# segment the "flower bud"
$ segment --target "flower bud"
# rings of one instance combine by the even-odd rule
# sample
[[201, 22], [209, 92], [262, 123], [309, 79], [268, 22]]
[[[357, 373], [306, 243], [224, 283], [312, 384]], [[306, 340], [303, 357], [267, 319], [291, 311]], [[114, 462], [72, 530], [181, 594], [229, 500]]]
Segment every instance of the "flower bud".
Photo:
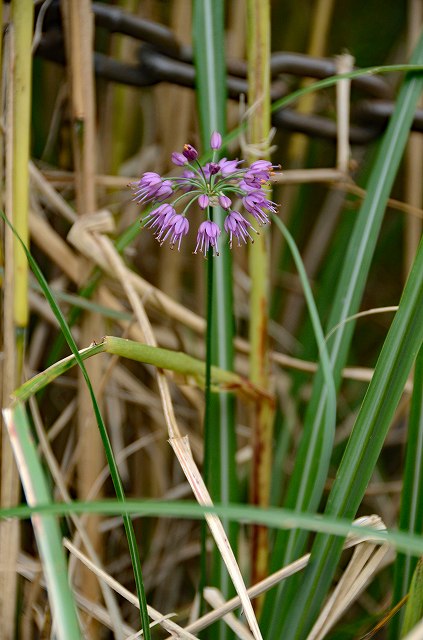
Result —
[[229, 197], [225, 195], [220, 195], [219, 198], [219, 202], [220, 206], [224, 209], [229, 209], [232, 203]]
[[172, 163], [178, 166], [182, 166], [186, 164], [188, 160], [184, 155], [178, 152], [173, 152], [171, 156]]
[[214, 175], [218, 173], [220, 170], [220, 166], [218, 163], [210, 162], [209, 164], [208, 162], [208, 167], [210, 174], [210, 175]]
[[209, 197], [205, 194], [201, 194], [198, 199], [198, 202], [201, 209], [205, 209], [208, 207], [209, 203]]
[[212, 150], [219, 150], [222, 144], [222, 137], [220, 133], [216, 131], [214, 131], [211, 136], [210, 142], [210, 146]]
[[185, 144], [183, 148], [183, 155], [190, 161], [194, 160], [198, 157], [198, 153], [196, 149], [191, 145], [187, 144]]

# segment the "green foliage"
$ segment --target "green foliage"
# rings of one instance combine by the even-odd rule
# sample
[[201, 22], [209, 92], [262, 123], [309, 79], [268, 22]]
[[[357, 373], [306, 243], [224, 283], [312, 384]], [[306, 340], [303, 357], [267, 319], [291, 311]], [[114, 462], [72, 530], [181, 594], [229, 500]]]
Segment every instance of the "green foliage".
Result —
[[[300, 85], [300, 79], [272, 78], [273, 85], [287, 81], [286, 95], [263, 108], [266, 114], [298, 103], [306, 95], [319, 92], [319, 110], [331, 116], [338, 81], [366, 75], [409, 72], [395, 101], [394, 113], [379, 145], [351, 151], [367, 188], [361, 204], [347, 196], [319, 267], [309, 275], [303, 264], [310, 229], [325, 225], [325, 211], [314, 217], [328, 186], [306, 183], [294, 196], [281, 187], [281, 217], [273, 217], [270, 239], [276, 255], [263, 252], [260, 262], [275, 269], [258, 287], [273, 296], [271, 330], [276, 352], [286, 351], [281, 320], [288, 294], [303, 295], [307, 311], [286, 341], [288, 354], [318, 363], [316, 373], [273, 366], [269, 388], [261, 389], [249, 380], [246, 362], [255, 345], [244, 338], [264, 309], [246, 310], [254, 296], [251, 285], [253, 265], [240, 250], [234, 259], [222, 234], [219, 257], [203, 261], [175, 251], [171, 263], [181, 274], [168, 306], [153, 299], [159, 287], [166, 289], [166, 250], [140, 239], [141, 251], [125, 251], [136, 242], [140, 226], [127, 192], [117, 194], [110, 182], [99, 187], [99, 200], [113, 211], [121, 232], [113, 244], [131, 267], [154, 285], [143, 300], [161, 345], [171, 348], [152, 347], [126, 338], [135, 320], [118, 285], [97, 266], [88, 266], [85, 281], [65, 282], [65, 292], [49, 286], [43, 272], [56, 279], [59, 266], [43, 256], [42, 270], [36, 265], [44, 243], [25, 253], [38, 283], [30, 282], [32, 292], [45, 297], [61, 329], [46, 345], [36, 373], [16, 389], [6, 414], [28, 504], [0, 509], [0, 518], [31, 518], [59, 639], [73, 640], [80, 634], [74, 595], [69, 585], [58, 519], [72, 513], [122, 515], [141, 612], [141, 625], [146, 639], [151, 637], [139, 547], [149, 567], [150, 599], [164, 597], [155, 572], [173, 590], [173, 574], [180, 588], [171, 601], [175, 611], [192, 609], [192, 597], [206, 586], [216, 586], [227, 600], [234, 590], [218, 548], [210, 549], [204, 524], [202, 551], [188, 556], [187, 571], [178, 575], [180, 558], [198, 544], [198, 529], [182, 529], [167, 567], [166, 544], [155, 538], [155, 520], [137, 530], [132, 518], [203, 519], [211, 511], [221, 518], [248, 585], [254, 563], [249, 552], [249, 525], [269, 526], [272, 544], [269, 574], [311, 549], [311, 562], [303, 572], [278, 583], [256, 607], [263, 638], [306, 640], [339, 567], [344, 536], [359, 529], [350, 525], [357, 512], [383, 509], [383, 500], [364, 495], [374, 473], [380, 482], [392, 476], [403, 484], [397, 531], [397, 501], [389, 498], [390, 530], [376, 533], [377, 541], [391, 543], [398, 551], [391, 584], [387, 573], [376, 579], [370, 596], [380, 603], [392, 587], [394, 605], [410, 591], [407, 608], [390, 621], [390, 639], [405, 635], [422, 617], [422, 595], [423, 517], [423, 243], [419, 249], [392, 324], [390, 316], [360, 321], [359, 332], [349, 318], [365, 307], [396, 303], [401, 288], [402, 213], [384, 215], [390, 195], [403, 199], [400, 165], [423, 84], [423, 37], [419, 40], [410, 64], [374, 66]], [[128, 412], [125, 398], [118, 398], [126, 421], [119, 454], [147, 435], [155, 445], [127, 464], [125, 490], [129, 496], [159, 495], [156, 489], [172, 492], [183, 476], [167, 448], [157, 445], [157, 438], [166, 439], [156, 387], [150, 385], [148, 367], [168, 371], [176, 383], [172, 392], [182, 433], [188, 433], [215, 507], [208, 509], [188, 502], [126, 498], [114, 451], [83, 361], [104, 352], [112, 357], [106, 379], [116, 362], [131, 362], [126, 372], [151, 394]], [[71, 368], [77, 364], [85, 377], [112, 480], [107, 490], [116, 498], [89, 502], [55, 503], [49, 488], [50, 479], [33, 439], [24, 403], [37, 393], [49, 425], [64, 408], [66, 393], [54, 395], [59, 381], [73, 384]], [[218, 130], [224, 135], [222, 152], [229, 157], [249, 126], [246, 118], [234, 124], [234, 110], [228, 107], [225, 51], [236, 4], [219, 0], [194, 0], [192, 29], [198, 123], [193, 117], [185, 132], [208, 149], [211, 131]], [[168, 171], [168, 161], [156, 151], [171, 144], [161, 133], [160, 111], [173, 118], [180, 97], [169, 105], [156, 88], [130, 90], [142, 97], [131, 111], [143, 113], [141, 124], [128, 112], [122, 119], [123, 95], [115, 103], [121, 106], [109, 114], [110, 96], [101, 81], [98, 87], [99, 148], [118, 150], [94, 171], [128, 174], [138, 169], [138, 164], [122, 165], [123, 149], [136, 151], [137, 141], [112, 137], [142, 130], [145, 143], [139, 155], [143, 171]], [[397, 30], [403, 47], [406, 4], [389, 2], [374, 39], [378, 1], [371, 0], [365, 17], [350, 0], [336, 4], [328, 45], [328, 54], [350, 47], [358, 64], [377, 64], [393, 57], [391, 48], [398, 48]], [[33, 67], [35, 89], [32, 97], [33, 153], [63, 171], [72, 165], [67, 117], [51, 99], [61, 87], [45, 60], [37, 59]], [[269, 473], [274, 508], [257, 508], [247, 503], [251, 469], [250, 417], [256, 404], [273, 400], [276, 391], [278, 401], [273, 461]], [[273, 48], [303, 51], [311, 28], [304, 13], [314, 14], [316, 4], [309, 1], [298, 11], [294, 3], [272, 3]], [[414, 363], [414, 383], [408, 419], [408, 442], [403, 465], [401, 445], [385, 442]], [[82, 311], [101, 315], [111, 335], [79, 350], [70, 328], [77, 330]], [[328, 638], [358, 637], [373, 620], [355, 604]], [[305, 166], [327, 166], [336, 156], [334, 145], [314, 139]], [[344, 382], [343, 368], [350, 362], [369, 367], [378, 361], [365, 395], [362, 382]], [[42, 164], [55, 189], [73, 205], [72, 176], [53, 173]], [[276, 160], [289, 170], [288, 131], [279, 134]], [[213, 640], [234, 637], [225, 620], [201, 632]], [[177, 3], [144, 3], [169, 24]], [[110, 535], [103, 552], [108, 561], [111, 547], [127, 554], [125, 537]], [[94, 293], [106, 289], [117, 298], [120, 310], [92, 298]], [[46, 319], [36, 306], [31, 315], [30, 339]], [[49, 204], [36, 194], [34, 210], [50, 220]], [[53, 221], [51, 230], [64, 236], [69, 224]], [[183, 304], [198, 322], [183, 326]], [[126, 35], [114, 49], [126, 60]], [[199, 428], [203, 389], [205, 398], [204, 432]], [[215, 207], [212, 216], [222, 226], [225, 212]], [[404, 424], [408, 396], [404, 396], [399, 417]], [[205, 350], [202, 344], [202, 315], [206, 315]], [[181, 65], [189, 60], [188, 49], [181, 49]], [[102, 52], [107, 52], [110, 35], [103, 35]], [[56, 442], [58, 459], [68, 460]], [[241, 147], [240, 156], [250, 154], [251, 146]], [[135, 12], [137, 2], [129, 2], [125, 9]], [[66, 246], [78, 261], [78, 248]], [[362, 528], [358, 532], [375, 536], [374, 530]], [[24, 351], [23, 333], [15, 342]], [[65, 317], [56, 301], [68, 306]], [[67, 343], [72, 353], [62, 360]], [[268, 51], [268, 39], [257, 50]], [[171, 316], [176, 302], [180, 312]], [[38, 351], [31, 343], [31, 357]]]
[[401, 637], [406, 636], [423, 617], [423, 560], [420, 558], [416, 565], [411, 583], [409, 597], [405, 608], [403, 625], [401, 631]]

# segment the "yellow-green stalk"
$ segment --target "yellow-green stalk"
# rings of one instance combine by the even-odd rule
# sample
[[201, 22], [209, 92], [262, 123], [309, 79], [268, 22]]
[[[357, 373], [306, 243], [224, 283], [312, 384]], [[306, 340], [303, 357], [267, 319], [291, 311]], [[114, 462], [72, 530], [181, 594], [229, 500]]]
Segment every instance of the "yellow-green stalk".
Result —
[[[265, 159], [269, 156], [268, 147], [270, 124], [270, 0], [248, 0], [247, 9], [248, 37], [247, 45], [248, 55], [248, 100], [251, 113], [248, 129], [248, 137], [250, 145], [259, 145], [263, 151], [259, 157]], [[269, 267], [269, 240], [267, 232], [262, 232], [249, 250], [249, 268], [251, 279], [250, 318], [250, 380], [264, 389], [269, 389], [268, 350]], [[254, 504], [265, 506], [269, 503], [273, 416], [274, 407], [270, 402], [263, 402], [255, 406], [252, 425], [253, 459], [251, 486], [251, 499]], [[253, 583], [263, 578], [267, 571], [268, 540], [267, 530], [263, 527], [254, 527], [252, 541], [252, 579]], [[251, 154], [247, 161], [257, 160]]]
[[[29, 158], [30, 134], [32, 55], [33, 13], [33, 3], [26, 0], [13, 0], [12, 5], [12, 18], [14, 33], [14, 64], [13, 97], [13, 173], [12, 177], [13, 223], [16, 230], [27, 247], [29, 242], [28, 219], [29, 193], [29, 172], [28, 168]], [[17, 375], [20, 376], [23, 360], [24, 336], [28, 321], [28, 265], [26, 256], [19, 242], [14, 238], [14, 319], [16, 331], [16, 338], [18, 362]]]
[[[33, 23], [33, 2], [15, 0], [12, 4], [12, 23], [8, 32], [5, 60], [6, 70], [2, 77], [7, 79], [9, 90], [6, 94], [5, 134], [6, 162], [5, 206], [7, 213], [24, 242], [28, 245], [29, 140], [30, 132], [32, 33]], [[28, 312], [27, 284], [28, 280], [27, 261], [25, 253], [19, 243], [6, 232], [5, 245], [5, 274], [3, 319], [4, 341], [3, 348], [4, 354], [2, 388], [2, 402], [7, 404], [11, 390], [21, 380]], [[19, 525], [17, 521], [8, 521], [0, 524], [0, 564], [2, 568], [0, 583], [0, 617], [2, 624], [2, 637], [11, 638], [15, 636], [17, 583], [16, 564], [19, 551]], [[14, 505], [19, 501], [20, 487], [19, 476], [7, 432], [2, 428], [1, 441], [0, 499], [2, 507]]]

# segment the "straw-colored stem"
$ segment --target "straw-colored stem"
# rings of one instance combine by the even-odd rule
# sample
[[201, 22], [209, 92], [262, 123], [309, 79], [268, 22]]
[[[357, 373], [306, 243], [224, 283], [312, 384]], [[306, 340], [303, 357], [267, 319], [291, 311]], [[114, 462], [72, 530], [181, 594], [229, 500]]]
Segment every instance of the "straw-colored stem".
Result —
[[[15, 0], [12, 5], [12, 19], [8, 40], [8, 56], [4, 56], [7, 66], [8, 88], [6, 114], [6, 144], [7, 150], [6, 173], [6, 210], [26, 245], [28, 244], [28, 203], [29, 181], [28, 173], [31, 90], [33, 3]], [[26, 330], [28, 319], [28, 268], [25, 254], [18, 242], [6, 231], [6, 275], [4, 287], [4, 361], [2, 394], [4, 402], [8, 402], [8, 395], [21, 378], [23, 364]], [[15, 569], [19, 547], [19, 526], [16, 521], [0, 525], [0, 564], [2, 568], [0, 587], [0, 618], [2, 622], [2, 637], [8, 640], [14, 638], [16, 617], [16, 592], [17, 580]], [[7, 432], [2, 432], [1, 483], [1, 506], [15, 505], [19, 501], [20, 483]]]
[[[251, 145], [260, 145], [263, 150], [261, 157], [265, 158], [269, 155], [267, 150], [270, 127], [270, 75], [269, 71], [270, 53], [270, 3], [266, 0], [249, 0], [247, 7], [248, 27], [248, 58], [249, 106], [252, 112], [249, 122], [249, 141]], [[250, 249], [249, 260], [251, 283], [250, 341], [251, 345], [250, 366], [250, 377], [253, 382], [265, 388], [269, 388], [268, 362], [269, 252], [269, 240], [266, 232], [262, 232]], [[251, 485], [251, 498], [254, 503], [266, 507], [269, 498], [273, 417], [273, 408], [267, 402], [255, 405], [253, 416], [253, 461]], [[255, 527], [253, 531], [252, 546], [252, 579], [254, 583], [264, 577], [267, 567], [268, 543], [268, 533], [264, 527]], [[258, 159], [252, 155], [249, 160]]]
[[[13, 194], [13, 221], [16, 231], [27, 246], [29, 238], [28, 223], [29, 177], [28, 171], [30, 136], [31, 81], [32, 59], [32, 53], [33, 3], [22, 0], [14, 0], [12, 7], [12, 13], [15, 47], [14, 56], [13, 109], [13, 167], [12, 186]], [[26, 328], [28, 320], [28, 300], [27, 296], [28, 280], [28, 266], [26, 257], [19, 242], [15, 238], [14, 243], [14, 315], [16, 328], [21, 334]], [[22, 339], [19, 339], [20, 345], [23, 349]]]

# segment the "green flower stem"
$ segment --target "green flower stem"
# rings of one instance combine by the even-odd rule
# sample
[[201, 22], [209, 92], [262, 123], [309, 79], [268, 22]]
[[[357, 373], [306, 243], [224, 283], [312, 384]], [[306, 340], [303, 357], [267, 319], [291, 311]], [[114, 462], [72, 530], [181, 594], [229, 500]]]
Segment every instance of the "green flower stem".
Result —
[[[265, 147], [268, 140], [270, 129], [270, 3], [266, 0], [248, 0], [247, 7], [248, 47], [248, 103], [252, 112], [248, 122], [248, 137], [251, 144], [259, 144]], [[268, 320], [269, 304], [269, 235], [263, 231], [249, 248], [249, 270], [251, 281], [250, 306], [250, 379], [264, 388], [269, 388]], [[250, 498], [253, 504], [268, 506], [270, 491], [274, 406], [266, 402], [255, 405], [252, 420], [252, 436], [253, 456], [250, 489]], [[268, 531], [263, 527], [254, 527], [252, 533], [251, 553], [252, 557], [252, 583], [258, 582], [266, 575], [268, 559]], [[262, 159], [269, 159], [268, 149], [263, 148]], [[258, 158], [252, 156], [248, 159], [250, 163]]]
[[[202, 144], [203, 148], [208, 148], [212, 131], [218, 131], [224, 136], [226, 125], [226, 80], [224, 34], [224, 0], [193, 0], [193, 36], [196, 73], [196, 87]], [[226, 393], [211, 393], [208, 410], [213, 419], [209, 434], [205, 434], [207, 454], [204, 461], [209, 492], [214, 502], [228, 503], [237, 499], [237, 484], [235, 454], [235, 408], [233, 395]], [[232, 371], [234, 358], [233, 339], [232, 263], [230, 250], [226, 243], [220, 242], [220, 256], [213, 258], [213, 303], [211, 335], [211, 356], [213, 364], [227, 371]], [[233, 587], [220, 553], [214, 547], [209, 584], [218, 587], [226, 599], [233, 594]], [[237, 527], [224, 518], [223, 522], [232, 550], [236, 549]], [[213, 639], [222, 640], [232, 635], [226, 624], [221, 623], [213, 629]], [[212, 218], [222, 229], [225, 215], [221, 208], [215, 206]]]
[[[214, 277], [213, 270], [214, 261], [213, 256], [213, 248], [210, 246], [208, 250], [207, 259], [207, 280], [206, 293], [207, 297], [206, 308], [206, 317], [207, 321], [206, 328], [206, 351], [205, 374], [205, 400], [204, 423], [204, 433], [205, 443], [204, 458], [207, 460], [210, 454], [210, 449], [214, 444], [213, 439], [212, 414], [211, 410], [212, 378], [212, 338], [213, 316], [213, 281]], [[210, 469], [205, 466], [204, 473], [205, 484], [208, 485], [209, 479]], [[212, 221], [213, 217], [212, 209], [208, 206], [208, 219]]]
[[[210, 447], [213, 447], [212, 404], [211, 400], [212, 392], [212, 343], [213, 309], [213, 267], [214, 263], [213, 252], [213, 248], [209, 246], [207, 258], [207, 272], [206, 293], [207, 297], [206, 306], [206, 333], [205, 340], [206, 352], [205, 375], [205, 386], [204, 429], [204, 460], [210, 459]], [[203, 591], [210, 580], [209, 573], [207, 567], [207, 543], [208, 529], [207, 524], [204, 520], [201, 527], [201, 568], [199, 588], [200, 597], [200, 614], [203, 615], [206, 609], [206, 603], [203, 596]], [[208, 465], [204, 465], [204, 481], [207, 487], [209, 483], [210, 469]], [[207, 215], [209, 220], [212, 220], [213, 216], [212, 208], [208, 207]]]

